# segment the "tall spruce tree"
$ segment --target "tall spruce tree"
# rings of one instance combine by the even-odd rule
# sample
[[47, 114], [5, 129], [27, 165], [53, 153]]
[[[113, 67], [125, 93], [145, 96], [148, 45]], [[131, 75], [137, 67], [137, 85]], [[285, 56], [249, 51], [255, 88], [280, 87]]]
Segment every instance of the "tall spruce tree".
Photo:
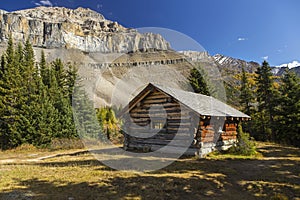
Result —
[[75, 84], [74, 89], [72, 100], [72, 104], [74, 115], [74, 119], [76, 127], [78, 134], [82, 139], [86, 141], [93, 140], [104, 140], [105, 136], [104, 136], [98, 121], [96, 114], [96, 110], [94, 109], [94, 105], [93, 103], [89, 98], [81, 83], [81, 81], [79, 77], [78, 77]]
[[258, 104], [258, 113], [256, 113], [256, 119], [259, 121], [257, 126], [258, 130], [257, 130], [261, 135], [261, 139], [274, 140], [275, 140], [275, 125], [274, 121], [276, 101], [276, 92], [274, 86], [274, 82], [272, 76], [271, 68], [266, 60], [262, 64], [262, 66], [257, 69], [256, 73], [257, 75], [256, 80], [257, 92], [256, 92]]
[[251, 111], [253, 100], [253, 94], [250, 88], [250, 87], [247, 75], [243, 67], [242, 69], [241, 85], [240, 92], [240, 105], [241, 105], [243, 110], [247, 115], [251, 115]]
[[288, 70], [288, 67], [282, 78], [282, 84], [280, 90], [280, 100], [278, 104], [278, 116], [279, 116], [277, 120], [278, 128], [277, 140], [285, 143], [294, 145], [300, 147], [300, 87], [299, 82], [300, 84], [300, 78], [294, 73]]
[[22, 85], [18, 86], [21, 88], [19, 101], [21, 106], [18, 111], [18, 115], [20, 119], [16, 124], [17, 130], [22, 136], [22, 141], [32, 144], [38, 133], [34, 121], [36, 123], [39, 110], [34, 110], [37, 106], [38, 96], [38, 85], [39, 79], [38, 72], [37, 68], [35, 64], [35, 58], [33, 49], [31, 43], [27, 40], [24, 47], [23, 54], [24, 58], [22, 63], [19, 64], [22, 77]]
[[190, 72], [190, 76], [188, 78], [189, 82], [193, 89], [195, 93], [198, 93], [206, 95], [210, 95], [209, 89], [208, 85], [204, 79], [204, 75], [205, 75], [204, 71], [199, 67], [193, 67]]
[[10, 35], [7, 48], [5, 52], [2, 57], [1, 67], [0, 92], [0, 144], [2, 149], [6, 149], [10, 147], [15, 147], [22, 143], [22, 138], [21, 134], [17, 130], [16, 124], [20, 119], [18, 111], [20, 110], [21, 104], [20, 100], [21, 96], [21, 90], [20, 86], [22, 83], [22, 77], [20, 73], [20, 66], [16, 57], [13, 40]]

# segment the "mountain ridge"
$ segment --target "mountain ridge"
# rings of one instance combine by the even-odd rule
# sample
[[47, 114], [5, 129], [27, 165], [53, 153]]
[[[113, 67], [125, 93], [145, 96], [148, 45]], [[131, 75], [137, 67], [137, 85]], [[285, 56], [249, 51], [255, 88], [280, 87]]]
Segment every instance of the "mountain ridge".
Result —
[[134, 29], [124, 27], [116, 22], [105, 19], [103, 15], [93, 10], [80, 7], [74, 10], [62, 7], [45, 7], [41, 6], [41, 7], [10, 12], [0, 12], [0, 42], [6, 42], [11, 34], [14, 40], [19, 42], [29, 39], [33, 46], [43, 48], [57, 48], [78, 49], [85, 52], [120, 53], [124, 53], [141, 49], [146, 49], [150, 48], [167, 50], [171, 48], [169, 43], [160, 35], [151, 33], [147, 33], [143, 34], [139, 33]]
[[[115, 22], [105, 19], [104, 16], [89, 9], [79, 8], [74, 10], [65, 8], [54, 7], [39, 7], [37, 8], [11, 12], [0, 11], [0, 47], [0, 51], [4, 51], [6, 42], [10, 33], [16, 42], [23, 41], [28, 38], [33, 44], [38, 61], [42, 49], [44, 51], [48, 62], [60, 57], [66, 63], [70, 62], [78, 67], [79, 74], [83, 79], [83, 83], [87, 86], [89, 95], [94, 97], [96, 102], [96, 106], [111, 105], [111, 98], [114, 94], [118, 96], [118, 105], [126, 105], [127, 102], [122, 101], [126, 95], [130, 94], [134, 96], [135, 89], [153, 81], [170, 87], [186, 89], [185, 86], [191, 68], [198, 65], [204, 67], [213, 82], [224, 82], [226, 88], [233, 88], [240, 83], [233, 77], [241, 73], [243, 67], [249, 73], [254, 73], [260, 64], [252, 61], [248, 62], [243, 60], [219, 54], [211, 55], [207, 52], [184, 51], [178, 52], [172, 50], [170, 45], [161, 35], [150, 33], [140, 34], [134, 29], [124, 27]], [[238, 94], [233, 90], [231, 96], [236, 97]], [[233, 100], [230, 104], [235, 105]], [[121, 82], [122, 86], [118, 88]]]

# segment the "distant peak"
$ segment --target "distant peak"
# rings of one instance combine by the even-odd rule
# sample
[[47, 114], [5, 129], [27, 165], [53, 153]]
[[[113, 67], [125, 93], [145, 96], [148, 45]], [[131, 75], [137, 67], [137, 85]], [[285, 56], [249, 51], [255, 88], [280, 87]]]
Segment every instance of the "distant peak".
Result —
[[274, 66], [279, 68], [286, 67], [284, 68], [288, 67], [289, 69], [293, 68], [298, 67], [300, 66], [300, 62], [295, 60], [289, 63], [282, 64], [278, 66]]

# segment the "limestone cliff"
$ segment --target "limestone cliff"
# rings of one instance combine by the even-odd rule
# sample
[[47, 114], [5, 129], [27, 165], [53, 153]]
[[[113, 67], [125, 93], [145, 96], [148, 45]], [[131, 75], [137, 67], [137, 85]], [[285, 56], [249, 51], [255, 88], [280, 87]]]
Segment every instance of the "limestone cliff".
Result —
[[29, 38], [33, 45], [33, 46], [51, 49], [52, 48], [57, 48], [78, 49], [85, 52], [118, 53], [124, 53], [141, 49], [148, 49], [150, 48], [164, 50], [170, 49], [169, 43], [160, 35], [151, 33], [139, 34], [136, 30], [123, 27], [116, 22], [105, 19], [103, 15], [89, 9], [82, 8], [78, 8], [74, 10], [60, 7], [39, 7], [31, 9], [23, 10], [12, 12], [0, 11], [0, 43], [6, 42], [11, 33], [13, 38], [16, 41], [23, 41]]

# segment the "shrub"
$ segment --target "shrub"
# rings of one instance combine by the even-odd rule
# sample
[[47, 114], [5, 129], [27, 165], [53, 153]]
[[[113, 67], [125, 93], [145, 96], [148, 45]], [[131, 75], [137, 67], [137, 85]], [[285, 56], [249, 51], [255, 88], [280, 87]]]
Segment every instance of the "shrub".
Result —
[[257, 154], [256, 149], [256, 145], [254, 139], [250, 137], [251, 136], [247, 133], [243, 132], [241, 124], [239, 124], [238, 129], [238, 133], [237, 137], [238, 141], [233, 147], [229, 149], [229, 153], [233, 153], [234, 154], [248, 156]]

